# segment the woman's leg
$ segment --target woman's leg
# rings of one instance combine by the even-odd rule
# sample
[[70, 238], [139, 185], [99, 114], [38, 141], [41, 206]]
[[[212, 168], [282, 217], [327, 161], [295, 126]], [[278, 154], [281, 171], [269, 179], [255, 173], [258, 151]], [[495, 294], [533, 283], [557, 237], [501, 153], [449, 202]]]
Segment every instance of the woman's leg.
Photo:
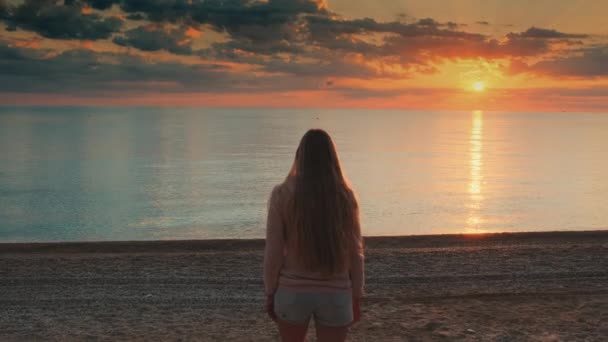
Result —
[[276, 321], [281, 337], [282, 342], [299, 342], [304, 341], [307, 333], [308, 327], [308, 321], [304, 324], [296, 324], [278, 319]]
[[346, 340], [346, 336], [348, 331], [348, 327], [329, 327], [318, 324], [315, 325], [316, 330], [317, 340], [319, 342], [341, 342]]

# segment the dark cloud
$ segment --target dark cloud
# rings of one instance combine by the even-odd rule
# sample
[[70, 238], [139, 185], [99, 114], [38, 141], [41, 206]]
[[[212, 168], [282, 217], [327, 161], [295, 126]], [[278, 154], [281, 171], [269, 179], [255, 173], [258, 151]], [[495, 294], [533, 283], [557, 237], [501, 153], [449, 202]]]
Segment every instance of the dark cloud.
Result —
[[126, 18], [130, 20], [143, 20], [147, 18], [143, 15], [144, 14], [139, 13], [133, 13], [126, 16]]
[[302, 52], [306, 47], [307, 43], [302, 33], [302, 15], [322, 14], [326, 13], [315, 1], [307, 0], [274, 0], [264, 1], [230, 0], [226, 1], [218, 0], [210, 0], [193, 3], [192, 8], [191, 20], [197, 23], [210, 25], [216, 31], [228, 33], [231, 38], [229, 42], [213, 44], [217, 54], [224, 55], [235, 55], [240, 50], [257, 54], [270, 55], [280, 53], [287, 53], [296, 54]]
[[[22, 49], [9, 47], [9, 46], [0, 42], [0, 62], [6, 63], [7, 62], [20, 61], [24, 61], [32, 59], [42, 58], [44, 52], [40, 50], [32, 49]], [[11, 71], [7, 69], [2, 72], [8, 72]]]
[[431, 18], [422, 18], [424, 19], [420, 19], [417, 23], [417, 25], [422, 26], [429, 26], [438, 27], [440, 23]]
[[382, 46], [370, 43], [358, 38], [348, 37], [325, 36], [321, 38], [316, 38], [315, 42], [324, 48], [328, 49], [331, 51], [338, 51], [344, 53], [354, 53], [368, 56], [369, 57], [377, 57], [384, 54]]
[[238, 60], [243, 57], [247, 53], [254, 54], [260, 57], [259, 55], [267, 56], [271, 56], [282, 53], [292, 54], [296, 55], [304, 52], [304, 46], [293, 42], [289, 40], [275, 40], [256, 42], [245, 39], [241, 39], [220, 43], [213, 43], [211, 49], [209, 49], [205, 55], [210, 56], [214, 56], [220, 58], [228, 58], [234, 60]]
[[[318, 78], [339, 77], [370, 79], [375, 77], [392, 78], [405, 78], [404, 71], [421, 72], [430, 72], [436, 69], [428, 64], [433, 61], [418, 57], [419, 49], [405, 56], [387, 40], [381, 40], [379, 44], [373, 44], [353, 35], [366, 35], [373, 33], [391, 33], [398, 32], [403, 34], [402, 38], [415, 38], [414, 32], [420, 34], [420, 38], [436, 35], [449, 39], [461, 38], [466, 39], [484, 39], [481, 35], [438, 29], [439, 23], [427, 21], [421, 24], [379, 23], [372, 19], [346, 20], [336, 20], [325, 17], [310, 17], [305, 21], [313, 24], [293, 39], [273, 40], [261, 40], [255, 43], [242, 39], [237, 39], [222, 43], [216, 43], [203, 55], [259, 65], [260, 69], [266, 72], [285, 74], [300, 77], [314, 77]], [[396, 71], [392, 71], [391, 64], [410, 64]], [[378, 63], [373, 66], [362, 61], [375, 59]], [[288, 54], [286, 58], [277, 58], [279, 53]]]
[[[370, 18], [347, 20], [316, 16], [307, 18], [311, 43], [333, 51], [341, 51], [345, 53], [356, 53], [371, 57], [397, 57], [403, 62], [410, 62], [425, 63], [416, 55], [424, 50], [435, 49], [442, 44], [459, 44], [463, 41], [483, 42], [487, 38], [483, 35], [450, 29], [448, 28], [458, 24], [451, 23], [443, 24], [429, 18], [419, 20], [413, 23], [393, 22], [379, 22]], [[365, 37], [370, 37], [375, 34], [380, 36], [380, 41], [373, 42]]]
[[608, 45], [582, 49], [570, 56], [558, 57], [549, 60], [545, 60], [529, 65], [523, 62], [515, 63], [511, 64], [510, 72], [515, 74], [520, 73], [529, 73], [554, 76], [559, 77], [561, 76], [586, 78], [603, 77], [608, 76]]
[[195, 92], [217, 93], [224, 92], [264, 92], [282, 90], [319, 90], [319, 77], [297, 77], [281, 75], [265, 76], [248, 73], [233, 73], [230, 69], [218, 64], [188, 65], [175, 62], [152, 62], [136, 56], [112, 53], [98, 53], [87, 50], [69, 50], [54, 56], [46, 56], [49, 51], [12, 47], [0, 43], [0, 92], [69, 94], [77, 96], [81, 94], [102, 94], [106, 92], [137, 93], [161, 90], [168, 93]]
[[359, 63], [343, 59], [333, 58], [335, 59], [328, 58], [325, 60], [318, 60], [313, 62], [301, 61], [296, 61], [274, 60], [264, 63], [263, 70], [267, 72], [278, 73], [283, 73], [300, 77], [312, 77], [316, 79], [322, 79], [336, 77], [348, 77], [364, 79], [369, 79], [383, 76], [381, 71]]
[[[349, 53], [357, 53], [374, 58], [391, 57], [398, 58], [401, 64], [415, 64], [422, 65], [429, 64], [441, 59], [474, 58], [493, 58], [536, 56], [549, 52], [552, 42], [546, 39], [523, 38], [518, 34], [512, 34], [501, 41], [479, 34], [442, 28], [447, 24], [442, 24], [430, 19], [426, 19], [410, 24], [398, 22], [380, 23], [372, 19], [342, 20], [315, 17], [309, 18], [311, 37], [313, 42], [332, 51], [341, 51]], [[381, 42], [372, 43], [363, 39], [373, 33], [384, 34]]]
[[[535, 30], [530, 30], [520, 33], [512, 33], [500, 40], [482, 35], [450, 30], [438, 30], [432, 29], [428, 31], [418, 31], [419, 35], [410, 34], [406, 35], [395, 34], [385, 37], [384, 43], [372, 49], [376, 56], [391, 56], [398, 57], [402, 64], [419, 65], [426, 65], [438, 62], [444, 59], [461, 59], [480, 58], [489, 59], [512, 58], [541, 57], [554, 51], [553, 47], [557, 44], [565, 45], [580, 44], [579, 40], [569, 39], [576, 36], [563, 34], [560, 39], [533, 37]], [[352, 51], [356, 50], [354, 42]]]
[[177, 54], [186, 55], [192, 53], [191, 45], [192, 41], [185, 33], [186, 28], [172, 29], [165, 29], [159, 25], [149, 25], [138, 27], [127, 31], [121, 36], [115, 37], [113, 40], [117, 45], [134, 47], [144, 51], [154, 51], [165, 50]]
[[[513, 57], [518, 58], [541, 55], [551, 52], [552, 44], [568, 41], [565, 37], [558, 40], [528, 37], [533, 30], [528, 30], [520, 34], [511, 34], [502, 40], [492, 39], [484, 35], [448, 29], [449, 24], [443, 24], [431, 19], [422, 19], [409, 24], [400, 22], [379, 22], [370, 18], [347, 20], [323, 16], [306, 17], [307, 30], [296, 35], [297, 39], [271, 40], [260, 39], [260, 44], [241, 39], [214, 45], [208, 55], [258, 65], [264, 71], [298, 76], [315, 77], [347, 77], [367, 79], [377, 77], [391, 78], [396, 77], [404, 78], [409, 74], [438, 72], [435, 65], [446, 59], [480, 58], [493, 59]], [[293, 56], [287, 59], [277, 58], [261, 58], [260, 55], [275, 56], [279, 53], [285, 53]], [[370, 67], [364, 60], [375, 61], [376, 67]], [[399, 72], [390, 72], [385, 70], [394, 70], [391, 66], [398, 66]], [[242, 54], [242, 50], [248, 52], [253, 55]]]
[[204, 60], [213, 60], [256, 65], [261, 65], [267, 62], [269, 58], [279, 58], [271, 55], [269, 56], [264, 56], [260, 54], [249, 53], [240, 50], [231, 46], [232, 41], [225, 43], [213, 43], [211, 47], [197, 51], [196, 54]]
[[502, 43], [498, 43], [492, 44], [498, 47], [494, 50], [498, 52], [497, 57], [509, 56], [512, 57], [524, 57], [541, 55], [550, 51], [551, 43], [543, 39], [523, 39], [516, 36], [507, 36], [507, 40]]
[[505, 47], [495, 40], [489, 40], [479, 37], [458, 37], [426, 36], [416, 37], [391, 36], [387, 38], [385, 43], [382, 47], [381, 54], [392, 56], [399, 59], [400, 64], [414, 68], [415, 71], [428, 73], [437, 69], [431, 68], [426, 68], [447, 59], [461, 59], [484, 58], [491, 59], [504, 57], [510, 53]]
[[119, 31], [122, 25], [122, 21], [117, 18], [105, 18], [97, 14], [84, 14], [78, 4], [59, 5], [60, 1], [54, 0], [26, 0], [25, 2], [14, 8], [8, 18], [9, 24], [15, 27], [36, 32], [45, 37], [59, 39], [83, 39], [90, 40], [107, 39], [115, 32]]
[[116, 1], [125, 12], [130, 13], [142, 13], [146, 15], [149, 20], [158, 22], [165, 21], [175, 22], [181, 19], [188, 18], [192, 10], [192, 6], [188, 0], [123, 0], [121, 1]]
[[6, 1], [7, 0], [0, 0], [0, 20], [4, 20], [9, 18], [9, 7]]
[[569, 34], [551, 30], [546, 30], [533, 27], [523, 32], [517, 33], [510, 33], [500, 40], [480, 35], [462, 35], [426, 37], [414, 39], [404, 39], [400, 37], [393, 37], [388, 39], [391, 44], [387, 47], [402, 54], [407, 53], [411, 54], [417, 51], [427, 51], [432, 57], [447, 58], [484, 58], [489, 59], [511, 57], [526, 57], [539, 56], [551, 52], [554, 44], [576, 45], [581, 41], [572, 39], [586, 37], [585, 35]]
[[493, 39], [487, 41], [479, 52], [479, 57], [493, 58], [510, 57], [524, 57], [539, 56], [547, 53], [551, 51], [554, 44], [559, 44], [572, 45], [579, 44], [580, 40], [573, 40], [587, 37], [587, 35], [571, 34], [545, 29], [535, 27], [531, 27], [525, 31], [507, 34], [504, 40], [500, 41]]
[[477, 21], [476, 24], [481, 25], [487, 26], [491, 24], [487, 21]]
[[452, 22], [448, 22], [444, 25], [446, 25], [448, 29], [453, 30], [455, 30], [459, 28], [463, 28], [469, 26], [466, 24], [461, 24]]
[[12, 47], [0, 44], [0, 91], [9, 92], [30, 92], [75, 93], [116, 90], [133, 90], [134, 84], [138, 87], [144, 87], [149, 83], [151, 88], [160, 83], [174, 84], [172, 91], [198, 90], [211, 91], [238, 88], [238, 84], [246, 84], [248, 80], [247, 76], [235, 76], [219, 65], [188, 65], [167, 62], [155, 63], [130, 55], [106, 53], [98, 53], [87, 50], [69, 50], [55, 56], [46, 57], [44, 51]]
[[122, 10], [129, 14], [137, 13], [144, 14], [149, 20], [157, 22], [165, 22], [191, 21], [210, 25], [219, 31], [225, 31], [231, 34], [243, 33], [252, 26], [281, 26], [295, 20], [300, 14], [311, 14], [326, 13], [315, 0], [270, 0], [266, 1], [258, 0], [134, 0], [114, 0], [113, 2], [119, 4]]
[[307, 26], [310, 31], [313, 40], [322, 41], [326, 39], [344, 35], [360, 34], [368, 32], [382, 32], [381, 24], [377, 23], [374, 19], [368, 18], [349, 20], [333, 19], [329, 17], [310, 16], [306, 18], [307, 20]]
[[[273, 0], [263, 1], [241, 0], [196, 0], [192, 1], [182, 0], [124, 0], [117, 2], [124, 11], [128, 13], [128, 18], [140, 20], [146, 18], [154, 22], [170, 22], [186, 24], [205, 24], [217, 31], [227, 33], [232, 39], [228, 42], [215, 44], [218, 55], [225, 55], [234, 54], [236, 50], [248, 51], [263, 54], [269, 54], [285, 52], [292, 53], [302, 50], [296, 46], [301, 41], [301, 15], [318, 15], [328, 13], [320, 7], [316, 1], [308, 0]], [[125, 39], [117, 38], [115, 42], [125, 45]], [[137, 48], [136, 44], [129, 44]]]
[[390, 33], [396, 34], [402, 36], [414, 37], [423, 36], [437, 36], [467, 38], [483, 38], [484, 36], [479, 34], [453, 30], [443, 28], [459, 24], [449, 23], [443, 24], [429, 18], [420, 20], [411, 24], [396, 21], [392, 22], [379, 22], [370, 18], [347, 20], [336, 19], [331, 17], [309, 16], [307, 19], [309, 23], [309, 29], [311, 32], [314, 40], [322, 40], [326, 37], [337, 36], [348, 34]]
[[252, 26], [279, 26], [287, 24], [296, 19], [298, 15], [305, 14], [317, 14], [323, 12], [316, 2], [308, 0], [280, 0], [258, 1], [236, 0], [211, 0], [194, 3], [192, 6], [192, 19], [198, 22], [210, 24], [220, 30], [224, 30], [231, 34], [237, 34], [242, 33], [244, 27], [246, 29]]
[[117, 2], [116, 0], [87, 0], [89, 1], [83, 0], [65, 0], [62, 2], [66, 5], [72, 6], [83, 7], [87, 5], [91, 7], [92, 8], [100, 10], [106, 10], [112, 7], [113, 4]]
[[532, 27], [527, 30], [523, 32], [519, 33], [511, 33], [506, 36], [513, 38], [537, 38], [541, 39], [564, 38], [587, 38], [589, 35], [581, 34], [572, 34], [560, 32], [552, 29], [545, 29], [536, 27]]
[[89, 0], [88, 2], [91, 6], [93, 8], [101, 10], [105, 10], [111, 8], [111, 6], [117, 1], [111, 0]]
[[239, 31], [232, 31], [230, 34], [233, 42], [237, 45], [245, 47], [248, 46], [259, 47], [260, 53], [264, 53], [264, 51], [270, 51], [283, 52], [285, 48], [291, 50], [293, 49], [288, 47], [299, 43], [303, 43], [301, 35], [297, 31], [295, 25], [285, 23], [278, 26], [269, 25], [269, 26], [258, 25], [242, 26], [239, 27]]

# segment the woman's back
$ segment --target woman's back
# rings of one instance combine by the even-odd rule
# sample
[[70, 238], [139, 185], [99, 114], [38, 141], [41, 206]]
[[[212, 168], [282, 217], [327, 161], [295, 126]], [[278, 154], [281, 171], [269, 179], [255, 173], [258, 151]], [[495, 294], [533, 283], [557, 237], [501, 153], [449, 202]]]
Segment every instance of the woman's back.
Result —
[[[273, 293], [277, 286], [322, 291], [352, 289], [354, 295], [361, 296], [363, 292], [363, 247], [359, 227], [347, 228], [356, 233], [352, 235], [353, 240], [349, 245], [352, 250], [348, 250], [348, 257], [343, 270], [330, 274], [318, 270], [310, 269], [301, 262], [304, 253], [309, 253], [313, 251], [300, 251], [295, 247], [294, 234], [295, 228], [294, 215], [288, 206], [293, 200], [295, 192], [295, 181], [292, 177], [288, 177], [285, 182], [274, 187], [269, 203], [269, 209], [267, 225], [265, 275], [266, 293]], [[275, 278], [278, 273], [278, 283], [272, 284]]]

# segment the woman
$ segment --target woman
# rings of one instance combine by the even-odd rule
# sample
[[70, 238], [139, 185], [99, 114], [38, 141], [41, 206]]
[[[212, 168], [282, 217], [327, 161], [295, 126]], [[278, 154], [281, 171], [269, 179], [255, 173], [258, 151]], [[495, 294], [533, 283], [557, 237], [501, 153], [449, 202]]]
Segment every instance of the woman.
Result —
[[264, 280], [267, 299], [266, 309], [271, 318], [276, 321], [283, 341], [304, 341], [310, 319], [314, 318], [318, 341], [344, 341], [349, 326], [360, 319], [359, 303], [363, 292], [363, 245], [359, 222], [358, 205], [354, 194], [344, 178], [334, 145], [329, 135], [324, 130], [312, 129], [304, 135], [297, 150], [292, 169], [284, 182], [274, 188], [269, 201], [264, 266]]

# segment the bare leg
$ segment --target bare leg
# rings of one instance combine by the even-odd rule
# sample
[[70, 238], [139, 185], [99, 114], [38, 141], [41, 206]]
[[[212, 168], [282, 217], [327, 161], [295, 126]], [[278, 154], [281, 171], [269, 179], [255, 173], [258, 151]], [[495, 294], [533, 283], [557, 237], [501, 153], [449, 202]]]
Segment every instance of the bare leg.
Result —
[[283, 342], [299, 342], [304, 341], [307, 333], [308, 327], [308, 321], [304, 324], [295, 324], [280, 320], [276, 320], [277, 325]]
[[328, 327], [317, 324], [315, 326], [316, 330], [317, 340], [319, 342], [342, 342], [346, 340], [346, 336], [348, 331], [348, 327]]

